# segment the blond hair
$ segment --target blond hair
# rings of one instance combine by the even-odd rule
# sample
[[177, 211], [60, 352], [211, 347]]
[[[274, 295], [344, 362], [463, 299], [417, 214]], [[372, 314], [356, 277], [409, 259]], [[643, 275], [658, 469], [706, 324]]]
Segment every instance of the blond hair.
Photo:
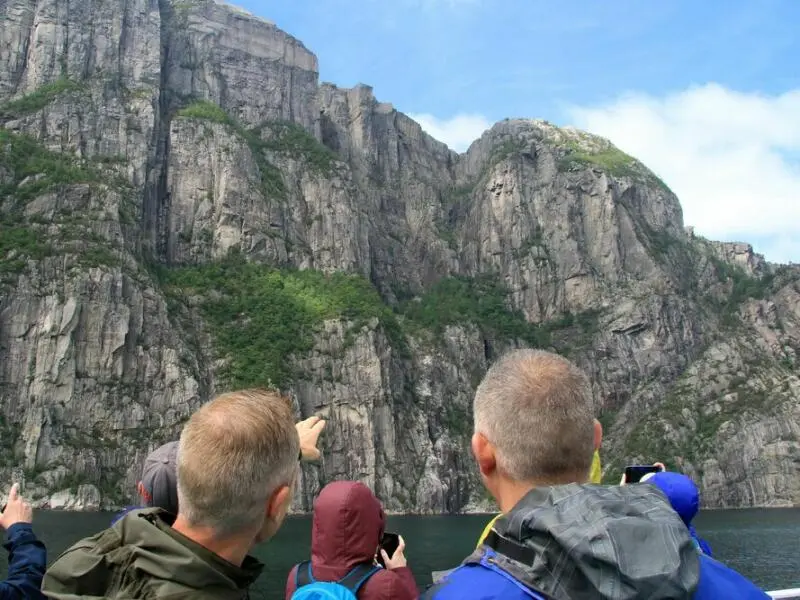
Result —
[[484, 435], [496, 448], [499, 468], [518, 481], [556, 484], [585, 480], [590, 470], [594, 446], [594, 424], [591, 393], [588, 380], [584, 373], [568, 360], [556, 354], [538, 350], [524, 349], [510, 352], [497, 361], [489, 370], [477, 390], [473, 405], [475, 431]]
[[299, 440], [290, 403], [276, 392], [254, 389], [223, 394], [199, 409], [187, 422], [180, 438], [177, 473], [179, 511], [190, 524], [210, 527], [220, 536], [234, 534], [263, 521], [267, 500], [282, 485], [293, 485], [298, 471]]

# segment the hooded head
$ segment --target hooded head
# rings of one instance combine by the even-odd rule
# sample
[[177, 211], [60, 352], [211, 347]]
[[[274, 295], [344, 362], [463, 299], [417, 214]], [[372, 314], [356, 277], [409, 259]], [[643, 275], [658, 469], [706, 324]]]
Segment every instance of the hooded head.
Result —
[[373, 561], [385, 526], [385, 514], [379, 501], [366, 486], [357, 482], [339, 481], [328, 484], [314, 501], [312, 535], [312, 566], [316, 577], [323, 580], [342, 577], [356, 565]]
[[664, 471], [643, 477], [642, 482], [653, 484], [663, 492], [669, 501], [672, 507], [678, 514], [684, 522], [688, 526], [696, 515], [699, 509], [699, 490], [693, 481], [685, 475], [679, 473]]

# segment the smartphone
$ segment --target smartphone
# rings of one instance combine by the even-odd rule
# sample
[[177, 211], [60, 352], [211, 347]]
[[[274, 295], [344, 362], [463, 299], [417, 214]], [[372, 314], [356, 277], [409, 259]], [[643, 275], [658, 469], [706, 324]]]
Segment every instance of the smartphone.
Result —
[[[389, 532], [385, 532], [380, 541], [380, 548], [384, 550], [389, 557], [391, 558], [399, 546], [399, 534]], [[378, 563], [385, 567], [385, 566], [382, 554], [379, 552], [377, 557]]]
[[625, 481], [627, 484], [640, 482], [643, 476], [649, 473], [657, 473], [663, 471], [663, 468], [659, 465], [630, 465], [625, 467]]

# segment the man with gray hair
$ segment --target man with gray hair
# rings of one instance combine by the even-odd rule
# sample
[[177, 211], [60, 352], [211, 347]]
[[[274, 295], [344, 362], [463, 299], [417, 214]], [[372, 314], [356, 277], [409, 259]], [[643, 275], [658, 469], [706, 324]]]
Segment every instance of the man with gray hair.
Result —
[[697, 553], [685, 526], [662, 493], [653, 485], [604, 486], [587, 484], [594, 450], [601, 444], [601, 428], [593, 417], [591, 392], [587, 377], [567, 359], [548, 352], [525, 349], [506, 354], [490, 368], [475, 394], [472, 447], [484, 485], [498, 503], [503, 515], [497, 520], [481, 546], [459, 566], [429, 588], [421, 598], [431, 600], [517, 600], [648, 599], [767, 598], [750, 583], [725, 566]]
[[[294, 426], [291, 404], [274, 391], [246, 390], [221, 395], [198, 410], [184, 426], [177, 451], [177, 518], [160, 508], [137, 510], [126, 515], [112, 527], [73, 546], [62, 555], [46, 573], [42, 590], [46, 597], [64, 600], [77, 597], [130, 598], [185, 598], [246, 599], [248, 586], [259, 576], [263, 565], [248, 554], [253, 546], [274, 536], [288, 512], [299, 471], [301, 445], [309, 446], [302, 454], [317, 458], [316, 441], [325, 423], [317, 418], [310, 427]], [[302, 445], [299, 431], [306, 435]]]

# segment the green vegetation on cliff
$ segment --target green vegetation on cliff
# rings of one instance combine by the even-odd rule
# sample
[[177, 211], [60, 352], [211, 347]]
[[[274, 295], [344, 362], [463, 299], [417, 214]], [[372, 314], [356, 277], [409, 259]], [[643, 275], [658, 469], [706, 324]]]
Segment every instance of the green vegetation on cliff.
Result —
[[0, 106], [0, 117], [7, 117], [16, 118], [39, 111], [47, 106], [62, 94], [82, 89], [82, 85], [66, 77], [62, 77], [55, 81], [41, 87], [29, 94]]
[[41, 240], [43, 236], [28, 226], [9, 224], [0, 219], [0, 279], [5, 274], [15, 274], [21, 272], [25, 267], [28, 259], [39, 260], [52, 253], [52, 246]]
[[599, 314], [595, 311], [585, 311], [578, 314], [567, 313], [557, 318], [538, 324], [530, 323], [522, 312], [511, 308], [511, 290], [501, 284], [496, 276], [486, 274], [475, 277], [450, 277], [441, 280], [420, 297], [404, 302], [399, 309], [404, 318], [403, 322], [406, 330], [413, 334], [425, 331], [441, 336], [446, 327], [469, 323], [478, 327], [485, 338], [509, 341], [520, 341], [532, 347], [542, 348], [555, 347], [560, 353], [567, 355], [573, 350], [586, 344], [597, 329]]
[[[649, 461], [661, 460], [672, 470], [681, 470], [683, 461], [690, 463], [701, 472], [704, 460], [717, 456], [720, 430], [726, 426], [738, 430], [740, 424], [750, 419], [776, 414], [786, 402], [791, 402], [791, 392], [785, 388], [774, 367], [769, 372], [764, 369], [770, 365], [762, 357], [749, 355], [750, 349], [742, 346], [740, 352], [749, 358], [732, 373], [718, 374], [717, 369], [697, 372], [679, 379], [658, 406], [648, 411], [636, 424], [624, 441], [620, 458]], [[710, 389], [717, 388], [719, 392], [712, 392], [714, 398], [698, 396], [696, 379], [702, 379]], [[608, 470], [618, 474], [623, 465], [620, 460], [612, 459], [608, 465]]]
[[197, 100], [178, 111], [177, 116], [181, 118], [212, 122], [228, 126], [248, 145], [252, 156], [259, 169], [262, 195], [268, 199], [272, 198], [281, 199], [285, 196], [285, 185], [279, 169], [272, 164], [264, 152], [270, 149], [269, 144], [260, 137], [260, 128], [248, 129], [231, 116], [221, 107], [211, 102], [204, 100]]
[[265, 152], [284, 154], [304, 163], [309, 169], [324, 175], [330, 175], [335, 165], [336, 155], [302, 127], [295, 123], [284, 121], [268, 121], [252, 129], [248, 129], [218, 105], [206, 100], [196, 100], [177, 112], [177, 117], [211, 122], [226, 125], [233, 129], [237, 135], [247, 142], [252, 154], [260, 169], [262, 181], [262, 190], [266, 197], [283, 197], [285, 190], [283, 180], [279, 170], [265, 157]]
[[38, 260], [52, 253], [53, 248], [47, 237], [23, 216], [24, 205], [37, 196], [60, 186], [95, 181], [96, 174], [72, 156], [51, 152], [34, 139], [24, 135], [14, 134], [0, 127], [0, 275], [17, 273], [24, 269], [28, 259]]
[[326, 319], [344, 319], [354, 322], [353, 329], [360, 329], [368, 320], [376, 318], [390, 330], [396, 329], [393, 314], [383, 303], [372, 285], [360, 275], [337, 272], [330, 275], [311, 270], [281, 270], [269, 266], [244, 262], [240, 256], [234, 255], [220, 263], [162, 271], [161, 276], [168, 294], [198, 307], [208, 326], [219, 356], [227, 360], [223, 375], [230, 386], [241, 387], [273, 385], [282, 386], [293, 376], [290, 363], [292, 355], [301, 355], [312, 349], [315, 334]]
[[596, 318], [588, 313], [577, 316], [570, 315], [541, 325], [528, 324], [523, 314], [508, 307], [508, 291], [490, 276], [445, 278], [420, 297], [405, 302], [394, 311], [386, 305], [370, 282], [360, 275], [341, 272], [326, 274], [313, 270], [292, 270], [245, 262], [241, 255], [234, 253], [225, 260], [207, 265], [160, 270], [159, 275], [167, 295], [174, 302], [197, 308], [208, 328], [218, 357], [227, 361], [221, 373], [229, 386], [240, 387], [272, 385], [283, 386], [295, 376], [291, 367], [291, 357], [301, 357], [313, 348], [315, 338], [324, 320], [339, 319], [352, 323], [344, 340], [346, 346], [354, 334], [371, 320], [376, 318], [399, 357], [407, 356], [406, 335], [432, 334], [439, 337], [446, 327], [469, 323], [477, 326], [486, 337], [498, 340], [519, 340], [536, 347], [549, 347], [553, 332], [573, 327], [590, 330]]
[[496, 277], [486, 275], [473, 278], [461, 277], [452, 277], [441, 280], [426, 293], [419, 298], [405, 303], [400, 310], [411, 327], [428, 329], [437, 334], [441, 334], [447, 326], [471, 323], [479, 327], [485, 335], [505, 339], [519, 339], [539, 348], [550, 344], [550, 336], [547, 328], [529, 323], [521, 312], [510, 309], [508, 303], [509, 291], [498, 282]]
[[291, 122], [281, 121], [265, 123], [259, 130], [268, 130], [270, 134], [263, 142], [265, 148], [273, 151], [287, 154], [297, 160], [303, 161], [308, 168], [324, 175], [330, 175], [337, 159], [336, 154], [321, 143], [312, 135], [301, 126]]
[[665, 191], [670, 192], [668, 186], [650, 170], [634, 158], [607, 142], [601, 144], [597, 149], [590, 149], [573, 140], [564, 144], [565, 153], [559, 162], [559, 168], [564, 171], [568, 171], [590, 167], [598, 168], [615, 177], [625, 177], [655, 185]]
[[727, 284], [730, 288], [729, 294], [719, 302], [723, 321], [726, 326], [734, 327], [739, 324], [738, 309], [747, 299], [763, 299], [771, 287], [775, 277], [771, 273], [758, 277], [748, 275], [742, 267], [728, 263], [713, 256], [709, 257], [720, 283]]
[[57, 186], [96, 181], [98, 176], [91, 168], [74, 156], [50, 151], [43, 147], [37, 140], [25, 135], [16, 134], [0, 128], [0, 197], [3, 201], [3, 211], [9, 211], [6, 200], [13, 199], [15, 208], [22, 202], [28, 201], [40, 194]]
[[632, 157], [612, 146], [593, 152], [582, 149], [576, 144], [567, 145], [568, 150], [561, 162], [561, 166], [567, 170], [573, 167], [595, 166], [601, 168], [612, 175], [633, 177], [639, 174], [637, 167], [637, 161]]
[[93, 213], [79, 208], [73, 209], [62, 203], [50, 218], [35, 214], [26, 214], [25, 207], [34, 199], [46, 193], [63, 191], [69, 186], [79, 184], [99, 185], [103, 181], [99, 164], [81, 160], [71, 154], [52, 152], [30, 136], [16, 134], [0, 128], [0, 280], [5, 275], [16, 275], [24, 270], [29, 260], [38, 260], [57, 254], [73, 254], [77, 263], [83, 266], [113, 265], [120, 262], [111, 250], [111, 242], [93, 231]]
[[223, 108], [216, 104], [205, 100], [197, 100], [178, 111], [177, 116], [190, 119], [204, 120], [237, 127], [237, 124], [233, 118], [225, 112]]

